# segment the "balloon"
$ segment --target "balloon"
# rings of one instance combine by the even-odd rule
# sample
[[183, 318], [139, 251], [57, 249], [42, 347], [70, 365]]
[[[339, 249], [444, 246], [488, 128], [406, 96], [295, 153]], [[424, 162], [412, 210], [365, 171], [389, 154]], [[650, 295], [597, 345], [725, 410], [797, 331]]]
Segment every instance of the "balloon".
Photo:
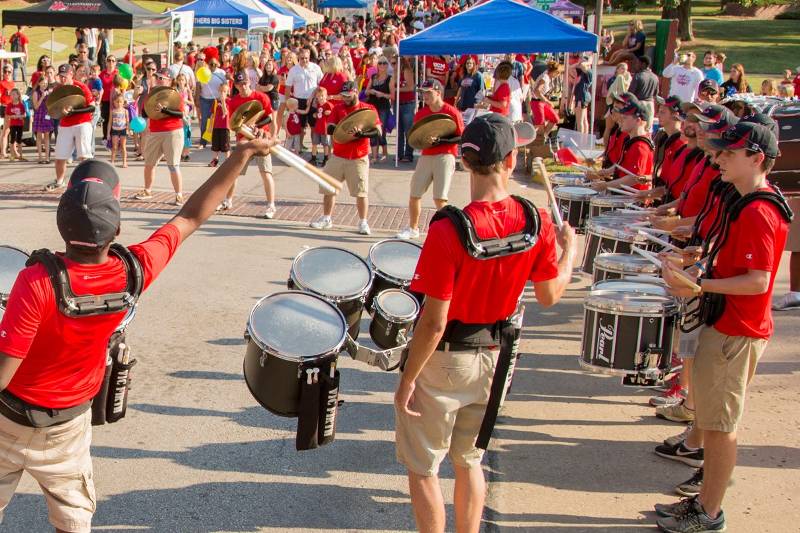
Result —
[[118, 70], [119, 74], [122, 78], [127, 80], [131, 80], [133, 76], [133, 70], [129, 64], [123, 63], [118, 64]]
[[232, 49], [232, 54], [235, 55], [239, 54], [242, 50], [243, 49], [239, 46], [234, 46]]
[[270, 23], [270, 27], [273, 29], [275, 29], [277, 25], [276, 21], [274, 20], [273, 19]]
[[129, 82], [128, 80], [123, 78], [121, 81], [120, 89], [123, 91], [124, 91], [128, 88], [129, 84]]
[[209, 68], [205, 66], [203, 66], [196, 71], [196, 79], [201, 83], [205, 84], [209, 82], [211, 78], [212, 74]]
[[132, 131], [136, 133], [140, 133], [144, 131], [146, 127], [146, 120], [138, 116], [133, 118], [130, 122], [130, 126]]

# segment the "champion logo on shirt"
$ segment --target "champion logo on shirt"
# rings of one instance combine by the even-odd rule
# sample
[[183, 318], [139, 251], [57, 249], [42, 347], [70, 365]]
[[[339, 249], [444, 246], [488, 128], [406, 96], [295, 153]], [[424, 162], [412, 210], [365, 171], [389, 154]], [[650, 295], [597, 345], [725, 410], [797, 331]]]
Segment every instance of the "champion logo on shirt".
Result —
[[1, 330], [3, 331], [0, 331], [0, 338], [6, 338], [7, 336], [7, 334], [5, 330]]
[[103, 276], [99, 275], [84, 275], [83, 278], [85, 280], [90, 280], [97, 279]]
[[751, 253], [749, 253], [745, 255], [745, 258], [748, 260], [752, 260], [753, 258], [753, 254]]

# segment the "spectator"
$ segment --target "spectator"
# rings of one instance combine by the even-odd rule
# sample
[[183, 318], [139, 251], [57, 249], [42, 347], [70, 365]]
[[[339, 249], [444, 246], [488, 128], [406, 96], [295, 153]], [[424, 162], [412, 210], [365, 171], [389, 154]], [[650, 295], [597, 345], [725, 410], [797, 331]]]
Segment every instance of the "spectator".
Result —
[[33, 132], [36, 137], [36, 144], [38, 164], [50, 164], [50, 138], [51, 134], [54, 130], [54, 125], [46, 109], [46, 100], [53, 90], [49, 85], [47, 77], [43, 74], [38, 79], [35, 87], [32, 93], [32, 102], [34, 113], [33, 128]]
[[700, 83], [698, 90], [698, 96], [697, 101], [705, 103], [717, 103], [719, 100], [719, 88], [716, 82], [710, 79], [705, 79]]
[[643, 57], [645, 52], [646, 39], [646, 35], [643, 30], [643, 23], [638, 18], [630, 21], [627, 34], [623, 42], [623, 48], [614, 52], [609, 60], [609, 63], [615, 64], [623, 60], [627, 54], [632, 54], [638, 58]]
[[797, 73], [793, 80], [794, 90], [794, 94], [798, 96], [800, 96], [800, 67], [797, 67], [796, 72]]
[[762, 83], [761, 88], [760, 95], [765, 96], [777, 96], [777, 91], [775, 81], [771, 79], [765, 79]]
[[[0, 116], [5, 117], [7, 107], [11, 102], [11, 91], [15, 89], [15, 84], [13, 80], [13, 67], [5, 63], [2, 67], [2, 75], [0, 78]], [[0, 132], [0, 159], [7, 159], [7, 141], [9, 133], [9, 120], [3, 120], [2, 134]]]
[[410, 58], [404, 56], [400, 58], [400, 63], [398, 68], [400, 79], [400, 90], [397, 96], [399, 100], [399, 116], [397, 117], [398, 129], [397, 151], [400, 162], [413, 162], [413, 148], [407, 143], [407, 134], [413, 124], [416, 96], [416, 89], [414, 85], [414, 69]]
[[174, 63], [169, 68], [170, 75], [173, 80], [175, 80], [179, 74], [183, 74], [186, 78], [190, 91], [195, 89], [197, 82], [193, 68], [186, 63], [186, 56], [183, 50], [178, 49], [174, 54]]
[[793, 85], [793, 75], [791, 70], [789, 69], [785, 69], [784, 72], [784, 78], [781, 80], [780, 85]]
[[680, 56], [679, 61], [675, 61], [663, 69], [662, 76], [670, 80], [669, 96], [676, 96], [683, 102], [692, 102], [696, 100], [699, 85], [705, 77], [702, 71], [695, 66], [696, 56], [695, 52], [688, 52]]
[[9, 39], [11, 52], [17, 52], [25, 54], [20, 58], [13, 58], [12, 62], [13, 68], [13, 78], [16, 82], [17, 79], [16, 74], [18, 68], [21, 72], [21, 81], [27, 84], [27, 76], [26, 69], [28, 58], [28, 48], [29, 40], [22, 30], [23, 26], [17, 26], [17, 30]]
[[331, 100], [335, 103], [341, 100], [340, 94], [342, 85], [349, 80], [348, 74], [344, 71], [344, 67], [340, 58], [334, 56], [326, 60], [322, 65], [322, 69], [324, 74], [318, 85], [326, 89], [327, 99]]
[[277, 68], [274, 60], [270, 58], [263, 63], [263, 70], [262, 75], [256, 87], [258, 91], [264, 93], [269, 97], [271, 105], [273, 109], [278, 109], [280, 104], [279, 99], [278, 87], [280, 82], [277, 73]]
[[507, 62], [501, 62], [496, 68], [494, 72], [494, 79], [491, 96], [487, 96], [483, 99], [482, 103], [489, 106], [489, 111], [508, 117], [511, 93], [511, 88], [507, 81], [511, 76], [512, 69]]
[[729, 78], [726, 82], [722, 84], [721, 89], [725, 97], [736, 94], [743, 93], [753, 93], [751, 86], [747, 82], [745, 75], [744, 68], [742, 64], [737, 63], [732, 65]]
[[[293, 67], [289, 72], [286, 79], [286, 98], [292, 97], [298, 100], [298, 109], [303, 110], [309, 110], [309, 100], [313, 95], [323, 76], [322, 72], [318, 65], [310, 62], [310, 53], [309, 49], [305, 48], [300, 51], [298, 58], [298, 64]], [[308, 114], [299, 114], [302, 129], [300, 135], [300, 147], [302, 147], [303, 140], [308, 123]]]
[[[384, 55], [377, 60], [378, 70], [370, 79], [366, 87], [367, 102], [376, 108], [381, 124], [386, 125], [392, 112], [392, 107], [395, 96], [395, 85], [392, 81], [392, 77], [389, 73], [389, 61]], [[371, 163], [387, 160], [388, 154], [388, 149], [386, 137], [386, 128], [383, 127], [380, 136], [374, 136], [370, 138], [370, 142], [372, 149], [372, 154]], [[380, 158], [378, 153], [379, 147], [382, 152]]]
[[475, 107], [478, 94], [485, 90], [485, 86], [483, 77], [479, 71], [476, 59], [469, 55], [460, 69], [461, 70], [459, 86], [455, 101], [455, 105], [459, 111], [464, 112]]
[[76, 66], [73, 68], [84, 67], [87, 69], [87, 75], [88, 73], [88, 67], [93, 63], [89, 58], [89, 48], [84, 42], [78, 45], [77, 51]]
[[115, 56], [109, 55], [106, 59], [105, 69], [98, 75], [103, 87], [100, 110], [103, 123], [103, 139], [109, 140], [110, 109], [112, 100], [112, 90], [115, 78], [119, 72], [117, 68], [117, 61]]
[[795, 96], [794, 87], [791, 85], [784, 85], [782, 84], [778, 86], [778, 96], [782, 98], [792, 98]]
[[658, 93], [660, 83], [657, 75], [653, 73], [650, 67], [650, 61], [647, 55], [639, 58], [637, 71], [633, 76], [629, 88], [629, 92], [636, 96], [643, 105], [649, 112], [646, 129], [650, 130], [653, 122], [655, 107], [655, 98]]
[[105, 65], [107, 57], [110, 55], [110, 41], [108, 32], [111, 30], [105, 29], [100, 29], [97, 35], [97, 59], [96, 63], [99, 65]]
[[98, 40], [98, 32], [97, 28], [86, 28], [86, 43], [88, 50], [88, 61], [94, 62], [96, 58], [95, 52], [96, 52]]
[[615, 121], [612, 114], [614, 102], [625, 93], [629, 91], [629, 87], [633, 78], [628, 71], [628, 65], [624, 62], [620, 62], [616, 67], [615, 74], [609, 81], [608, 89], [606, 99], [607, 111], [605, 115], [605, 127], [603, 137], [605, 146], [608, 146], [608, 139]]
[[37, 87], [39, 79], [44, 76], [45, 71], [47, 67], [51, 65], [51, 61], [50, 57], [46, 55], [43, 55], [38, 58], [36, 70], [31, 77], [31, 87]]
[[208, 67], [211, 72], [211, 77], [207, 83], [198, 82], [195, 93], [196, 97], [196, 107], [200, 112], [201, 145], [204, 149], [208, 143], [203, 137], [208, 121], [211, 116], [213, 106], [220, 93], [219, 90], [220, 85], [225, 84], [226, 80], [225, 73], [219, 68], [219, 63], [217, 58], [211, 58], [208, 62]]
[[710, 79], [716, 82], [719, 87], [723, 82], [722, 72], [717, 67], [717, 54], [713, 51], [710, 50], [705, 52], [703, 60], [703, 67], [702, 71], [705, 79]]
[[575, 127], [578, 132], [584, 133], [588, 133], [589, 129], [588, 108], [591, 101], [591, 86], [593, 82], [592, 72], [590, 60], [590, 56], [586, 54], [582, 56], [580, 61], [571, 67], [575, 76], [575, 83], [572, 90], [571, 107], [575, 115]]

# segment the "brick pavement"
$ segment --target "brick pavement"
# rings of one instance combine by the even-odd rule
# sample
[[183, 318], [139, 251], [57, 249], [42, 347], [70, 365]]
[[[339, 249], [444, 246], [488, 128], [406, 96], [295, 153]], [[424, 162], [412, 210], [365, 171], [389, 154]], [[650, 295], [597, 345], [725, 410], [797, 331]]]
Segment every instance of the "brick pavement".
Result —
[[[136, 189], [123, 189], [121, 203], [123, 210], [145, 212], [172, 212], [178, 209], [173, 205], [174, 193], [154, 190], [152, 200], [140, 201], [133, 199]], [[297, 200], [279, 200], [276, 204], [277, 210], [275, 221], [309, 222], [322, 214], [322, 203]], [[372, 229], [392, 231], [398, 231], [406, 225], [407, 209], [403, 207], [380, 205], [370, 205], [368, 220]], [[60, 196], [59, 192], [46, 192], [38, 185], [7, 183], [0, 183], [0, 200], [16, 200], [57, 202]], [[243, 217], [262, 217], [266, 208], [266, 201], [245, 196], [234, 197], [234, 207], [220, 215]], [[359, 222], [355, 204], [338, 202], [333, 216], [335, 225], [354, 226]], [[423, 208], [420, 223], [421, 227], [426, 228], [435, 210], [430, 208]]]

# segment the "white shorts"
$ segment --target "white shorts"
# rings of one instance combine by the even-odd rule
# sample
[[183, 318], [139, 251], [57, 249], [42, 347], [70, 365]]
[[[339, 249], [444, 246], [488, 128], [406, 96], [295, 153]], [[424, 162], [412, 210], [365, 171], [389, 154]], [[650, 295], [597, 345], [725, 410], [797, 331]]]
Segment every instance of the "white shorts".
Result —
[[71, 158], [73, 151], [77, 151], [77, 159], [89, 158], [92, 157], [92, 148], [94, 128], [92, 122], [87, 122], [71, 126], [59, 126], [55, 149], [55, 160], [67, 160]]

